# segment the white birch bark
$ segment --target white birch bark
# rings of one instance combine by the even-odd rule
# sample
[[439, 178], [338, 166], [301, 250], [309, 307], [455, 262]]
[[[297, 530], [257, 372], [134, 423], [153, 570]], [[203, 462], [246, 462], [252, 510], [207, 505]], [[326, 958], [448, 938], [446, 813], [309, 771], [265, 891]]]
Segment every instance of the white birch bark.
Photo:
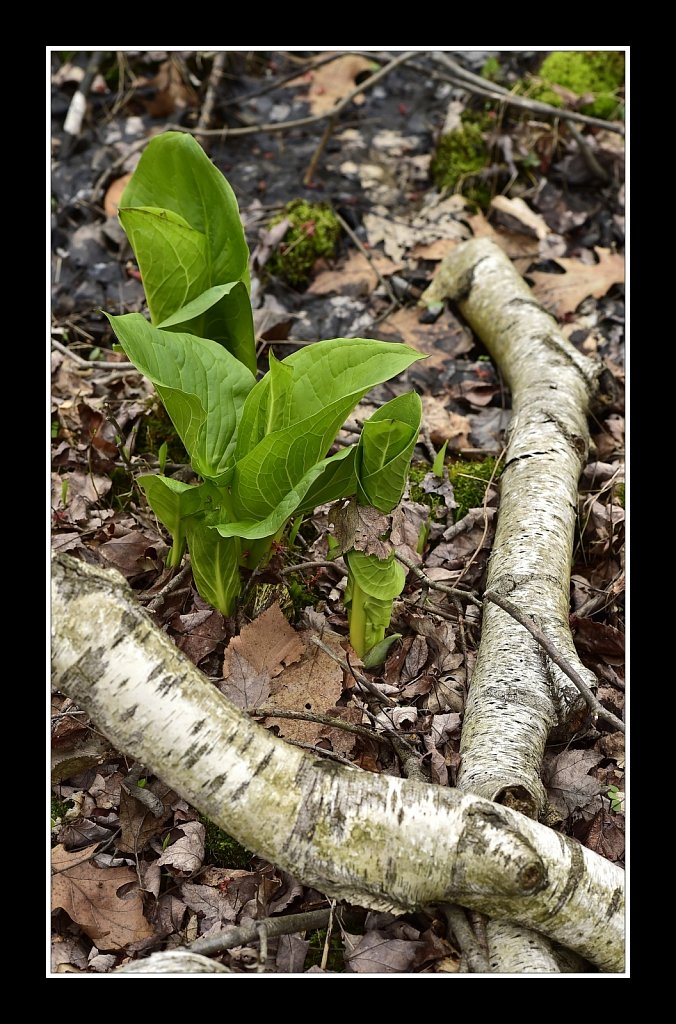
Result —
[[152, 954], [148, 957], [128, 964], [115, 970], [113, 974], [200, 974], [233, 973], [231, 969], [216, 961], [207, 957], [188, 951], [176, 950]]
[[147, 617], [121, 576], [60, 555], [53, 563], [52, 631], [55, 685], [79, 704], [118, 750], [142, 762], [185, 798], [243, 844], [328, 895], [379, 910], [409, 911], [431, 903], [458, 903], [539, 931], [611, 972], [623, 970], [623, 871], [571, 840], [510, 809], [452, 789], [363, 772], [313, 758], [271, 735], [228, 701]]
[[[489, 238], [465, 242], [445, 258], [420, 302], [429, 304], [451, 298], [498, 364], [512, 394], [513, 410], [504, 470], [500, 480], [500, 506], [494, 543], [489, 562], [486, 588], [508, 597], [536, 622], [589, 685], [595, 688], [596, 678], [578, 660], [569, 626], [569, 584], [577, 505], [577, 484], [589, 444], [586, 414], [596, 383], [596, 366], [574, 348], [560, 332], [555, 320], [540, 306], [503, 251]], [[536, 818], [546, 801], [539, 773], [547, 737], [555, 729], [568, 729], [585, 717], [585, 704], [571, 681], [546, 655], [525, 629], [499, 607], [485, 601], [480, 644], [462, 730], [459, 788], [511, 805]]]

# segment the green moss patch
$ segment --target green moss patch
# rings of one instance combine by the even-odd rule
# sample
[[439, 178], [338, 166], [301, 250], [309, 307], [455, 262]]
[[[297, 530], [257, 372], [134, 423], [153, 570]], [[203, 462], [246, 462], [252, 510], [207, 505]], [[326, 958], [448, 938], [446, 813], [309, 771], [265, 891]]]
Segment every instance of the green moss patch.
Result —
[[245, 869], [249, 867], [253, 854], [235, 840], [204, 815], [199, 818], [205, 826], [205, 862], [217, 867]]
[[564, 98], [550, 87], [557, 85], [574, 93], [578, 96], [592, 96], [591, 100], [580, 108], [583, 113], [605, 119], [610, 119], [622, 116], [622, 104], [618, 95], [624, 83], [625, 60], [623, 51], [565, 51], [551, 53], [542, 63], [539, 72], [540, 83], [529, 92], [533, 97], [554, 106], [564, 106]]
[[271, 228], [286, 218], [290, 219], [291, 225], [279, 247], [271, 255], [266, 265], [268, 270], [272, 275], [280, 277], [289, 284], [295, 286], [304, 286], [309, 279], [315, 263], [320, 257], [333, 258], [340, 233], [340, 224], [331, 208], [323, 204], [315, 204], [302, 200], [295, 200], [286, 205], [284, 210], [270, 221], [267, 228]]
[[482, 206], [486, 206], [490, 199], [490, 193], [487, 186], [469, 181], [488, 164], [489, 153], [480, 124], [467, 120], [461, 127], [440, 137], [430, 165], [430, 172], [433, 180], [439, 190], [449, 190], [462, 192], [466, 197]]
[[480, 462], [459, 461], [449, 466], [449, 479], [454, 489], [454, 496], [458, 506], [455, 510], [454, 517], [456, 522], [463, 518], [471, 508], [477, 508], [482, 506], [488, 484], [491, 478], [495, 480], [500, 476], [502, 469], [496, 458], [491, 456]]

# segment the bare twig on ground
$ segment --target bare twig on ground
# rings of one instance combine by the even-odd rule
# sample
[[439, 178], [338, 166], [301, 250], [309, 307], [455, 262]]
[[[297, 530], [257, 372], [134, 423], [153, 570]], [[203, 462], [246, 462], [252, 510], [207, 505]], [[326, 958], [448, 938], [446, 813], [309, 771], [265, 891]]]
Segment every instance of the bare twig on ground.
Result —
[[489, 967], [488, 958], [485, 951], [476, 937], [468, 921], [464, 909], [456, 904], [443, 904], [440, 908], [447, 922], [448, 927], [453, 933], [459, 945], [463, 957], [467, 963], [470, 973], [483, 974], [489, 974]]
[[176, 124], [167, 124], [166, 129], [202, 136], [239, 137], [259, 133], [273, 133], [307, 126], [324, 120], [328, 118], [334, 118], [339, 114], [350, 104], [355, 97], [375, 85], [395, 68], [416, 55], [416, 51], [407, 51], [394, 59], [352, 90], [329, 110], [322, 113], [288, 121], [234, 128], [225, 127], [221, 129], [195, 129]]
[[[535, 623], [511, 601], [493, 592], [487, 591], [484, 595], [484, 601], [491, 601], [499, 606], [527, 629], [550, 658], [571, 680], [596, 715], [619, 730], [625, 733], [625, 725], [621, 720], [604, 708], [581, 677]], [[483, 602], [470, 593], [446, 585], [430, 579], [420, 568], [396, 552], [396, 559], [409, 568], [420, 581], [427, 587], [441, 591], [456, 599], [468, 601], [478, 607], [482, 607]]]
[[191, 565], [189, 559], [178, 573], [170, 579], [167, 583], [153, 598], [149, 600], [146, 606], [146, 610], [152, 612], [156, 612], [163, 604], [167, 596], [178, 589], [185, 580], [190, 576], [191, 570]]
[[87, 368], [121, 371], [132, 371], [139, 372], [134, 364], [130, 362], [122, 362], [87, 360], [76, 354], [65, 345], [52, 337], [51, 343], [53, 347], [65, 355], [78, 365]]
[[571, 667], [569, 663], [528, 615], [524, 614], [515, 604], [504, 597], [492, 591], [485, 591], [484, 596], [484, 601], [490, 601], [502, 608], [529, 632], [550, 658], [570, 679], [584, 698], [589, 706], [599, 718], [607, 722], [623, 733], [625, 732], [625, 724], [616, 716], [604, 708], [579, 674]]
[[589, 145], [580, 132], [578, 132], [573, 123], [569, 123], [568, 129], [577, 144], [583, 159], [590, 173], [600, 180], [606, 183], [609, 181], [609, 175], [599, 162]]
[[460, 643], [461, 649], [465, 664], [465, 691], [468, 691], [471, 679], [471, 674], [468, 656], [468, 652], [465, 629], [464, 614], [462, 604], [456, 596], [453, 600], [453, 602], [456, 609]]
[[328, 922], [332, 910], [327, 908], [298, 914], [268, 918], [244, 925], [227, 927], [217, 934], [196, 940], [186, 948], [193, 952], [208, 956], [212, 956], [232, 948], [248, 945], [259, 940], [259, 926], [264, 924], [268, 938], [297, 933], [298, 932], [323, 928]]
[[320, 649], [333, 660], [345, 671], [351, 675], [362, 689], [366, 689], [380, 704], [384, 704], [391, 707], [397, 706], [395, 701], [380, 691], [376, 685], [352, 667], [346, 659], [340, 656], [328, 645], [323, 642], [320, 637], [314, 636], [309, 638], [311, 642]]
[[490, 82], [466, 70], [445, 52], [437, 51], [433, 56], [449, 70], [459, 87], [490, 99], [546, 116], [580, 123], [604, 129], [621, 135], [625, 134], [624, 126], [611, 122], [522, 97], [514, 95], [503, 87]]
[[313, 153], [306, 171], [303, 178], [303, 183], [305, 187], [312, 187], [313, 183], [313, 177], [322, 154], [326, 146], [331, 135], [336, 122], [336, 115], [333, 115], [327, 122], [321, 137]]
[[342, 719], [328, 715], [311, 712], [301, 712], [284, 710], [262, 704], [261, 706], [246, 710], [250, 715], [293, 720], [300, 720], [313, 722], [352, 733], [368, 740], [374, 740], [382, 744], [390, 745], [390, 738], [385, 734], [381, 734], [354, 723], [348, 722]]
[[391, 734], [391, 741], [397, 755], [401, 763], [404, 777], [426, 783], [430, 782], [422, 766], [420, 754], [416, 751], [399, 736], [395, 734]]
[[365, 771], [360, 766], [339, 754], [332, 751], [313, 744], [307, 743], [292, 739], [287, 739], [288, 742], [297, 747], [344, 765], [359, 771]]
[[214, 57], [212, 67], [210, 72], [205, 96], [197, 126], [198, 129], [204, 129], [208, 128], [212, 117], [219, 85], [222, 78], [226, 55], [226, 51], [217, 51]]
[[482, 602], [473, 593], [456, 588], [447, 585], [433, 580], [419, 567], [398, 552], [395, 552], [395, 558], [408, 568], [424, 586], [434, 589], [447, 594], [452, 597], [462, 600], [468, 601], [478, 607], [482, 607]]
[[383, 276], [378, 269], [372, 253], [368, 251], [359, 238], [344, 218], [334, 209], [334, 213], [342, 228], [360, 252], [369, 262], [379, 282], [387, 294], [391, 302], [397, 306], [401, 306], [401, 303], [394, 294], [389, 283]]
[[278, 571], [280, 575], [287, 575], [297, 571], [320, 568], [334, 568], [342, 575], [347, 577], [348, 571], [335, 561], [306, 561], [287, 566]]

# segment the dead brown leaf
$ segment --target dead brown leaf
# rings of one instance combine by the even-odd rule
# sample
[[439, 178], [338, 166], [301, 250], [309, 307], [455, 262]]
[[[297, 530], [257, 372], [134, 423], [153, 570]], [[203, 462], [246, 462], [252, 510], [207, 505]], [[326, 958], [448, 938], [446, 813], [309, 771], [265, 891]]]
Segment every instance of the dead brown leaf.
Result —
[[172, 628], [182, 635], [177, 638], [177, 645], [197, 666], [206, 657], [214, 651], [225, 638], [227, 631], [224, 616], [219, 612], [210, 608], [196, 610], [190, 613], [174, 615], [170, 623]]
[[491, 201], [491, 208], [499, 213], [505, 220], [506, 226], [511, 227], [514, 223], [518, 234], [530, 234], [538, 239], [544, 238], [551, 231], [542, 217], [531, 210], [529, 206], [520, 198], [511, 199], [503, 195], [496, 195]]
[[[341, 56], [337, 55], [336, 59], [316, 69], [310, 70], [304, 75], [287, 82], [286, 87], [296, 87], [310, 82], [306, 98], [313, 114], [324, 114], [356, 87], [358, 77], [364, 72], [373, 70], [373, 62], [357, 55], [348, 54]], [[361, 93], [352, 100], [357, 105], [363, 104], [365, 97]]]
[[119, 813], [121, 833], [116, 847], [122, 852], [136, 854], [141, 852], [152, 838], [164, 831], [165, 825], [172, 812], [171, 808], [177, 798], [176, 793], [158, 779], [151, 782], [148, 788], [162, 803], [163, 813], [157, 818], [150, 810], [123, 787], [120, 793], [120, 806]]
[[450, 239], [446, 238], [436, 240], [430, 243], [424, 244], [421, 243], [414, 246], [410, 253], [411, 257], [433, 261], [440, 261], [461, 243], [459, 239]]
[[605, 788], [587, 773], [598, 764], [603, 755], [594, 750], [575, 750], [569, 749], [551, 757], [546, 757], [543, 767], [543, 779], [551, 803], [564, 819], [575, 811], [588, 809], [586, 816], [592, 816], [599, 808], [598, 794]]
[[232, 668], [233, 656], [236, 654], [245, 660], [259, 673], [273, 678], [283, 671], [284, 667], [297, 661], [301, 657], [304, 647], [302, 640], [289, 624], [282, 613], [279, 603], [275, 603], [252, 622], [243, 627], [239, 636], [232, 639], [226, 649], [223, 670], [224, 679], [228, 679]]
[[322, 295], [336, 294], [357, 297], [367, 296], [378, 286], [379, 280], [374, 268], [374, 264], [382, 276], [394, 273], [402, 267], [383, 256], [375, 257], [372, 264], [360, 251], [353, 251], [342, 265], [334, 270], [327, 270], [319, 273], [306, 291], [307, 294]]
[[603, 248], [595, 248], [600, 261], [595, 265], [589, 265], [573, 259], [557, 258], [556, 262], [565, 269], [566, 274], [548, 274], [536, 271], [527, 275], [533, 280], [533, 291], [540, 302], [557, 316], [561, 317], [573, 312], [584, 299], [590, 296], [602, 298], [613, 284], [624, 282], [624, 256]]
[[136, 873], [126, 866], [99, 868], [89, 858], [96, 849], [96, 844], [80, 852], [69, 852], [61, 844], [52, 850], [52, 909], [62, 908], [74, 922], [78, 924], [99, 948], [104, 950], [119, 949], [152, 936], [154, 930], [144, 916], [142, 898], [138, 889], [129, 892], [122, 898], [117, 894], [121, 887], [137, 883]]
[[[308, 644], [300, 661], [287, 669], [271, 683], [271, 696], [265, 704], [282, 710], [307, 711], [324, 714], [334, 711], [343, 689], [343, 671], [337, 663], [321, 650], [309, 642], [309, 634], [307, 634]], [[329, 739], [332, 745], [335, 740], [339, 748], [345, 749], [345, 735], [351, 739], [350, 750], [354, 744], [354, 738], [349, 734], [334, 736], [341, 732], [316, 723], [297, 720], [275, 719], [271, 716], [263, 721], [266, 726], [275, 725], [279, 727], [280, 734], [289, 740], [315, 745], [321, 739]], [[337, 640], [326, 634], [323, 639], [344, 656], [344, 652], [339, 648]]]
[[[146, 95], [140, 98], [149, 116], [157, 118], [166, 117], [175, 111], [190, 107], [197, 107], [198, 103], [197, 95], [184, 78], [181, 68], [175, 59], [171, 58], [161, 64], [156, 75], [152, 78], [139, 81], [135, 84], [142, 87]], [[146, 99], [149, 90], [155, 91]]]
[[191, 874], [199, 870], [204, 860], [204, 850], [205, 826], [199, 821], [188, 821], [181, 824], [178, 829], [182, 834], [177, 840], [165, 849], [157, 862], [158, 866], [169, 866], [180, 872]]
[[136, 529], [115, 537], [101, 545], [98, 550], [100, 555], [111, 566], [119, 571], [128, 579], [132, 579], [143, 574], [160, 568], [168, 547], [157, 534], [153, 535]]
[[353, 936], [343, 933], [346, 946], [345, 961], [355, 973], [408, 973], [422, 944], [417, 940], [389, 938], [386, 932], [375, 930], [366, 932], [363, 936]]
[[470, 447], [469, 443], [470, 427], [469, 420], [464, 416], [459, 415], [447, 409], [442, 401], [430, 395], [422, 395], [423, 411], [423, 422], [433, 443], [440, 446], [447, 441], [450, 449], [458, 450]]
[[452, 360], [472, 349], [474, 342], [470, 331], [447, 310], [435, 323], [420, 323], [421, 310], [414, 308], [402, 308], [384, 319], [378, 327], [378, 338], [389, 341], [402, 341], [429, 357], [424, 362], [415, 365], [409, 372], [429, 383], [430, 389], [438, 391], [441, 384], [451, 376], [454, 371]]
[[624, 855], [625, 845], [624, 822], [624, 815], [613, 813], [605, 807], [598, 811], [592, 820], [586, 836], [583, 840], [585, 846], [609, 860], [614, 862], [620, 860]]
[[104, 208], [105, 212], [108, 217], [117, 217], [118, 213], [120, 200], [126, 186], [132, 177], [131, 172], [113, 181], [106, 192], [104, 200]]
[[389, 530], [389, 518], [370, 506], [358, 505], [355, 499], [351, 499], [346, 505], [336, 507], [329, 513], [329, 523], [333, 523], [335, 530], [335, 538], [338, 544], [338, 554], [355, 549], [373, 555], [382, 560], [386, 559], [390, 553], [391, 547], [379, 538]]

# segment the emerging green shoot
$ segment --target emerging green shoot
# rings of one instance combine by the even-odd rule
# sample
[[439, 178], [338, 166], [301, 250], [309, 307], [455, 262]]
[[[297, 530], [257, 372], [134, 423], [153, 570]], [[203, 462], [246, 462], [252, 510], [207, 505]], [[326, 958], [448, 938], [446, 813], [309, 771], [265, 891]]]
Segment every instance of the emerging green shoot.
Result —
[[168, 563], [177, 567], [188, 544], [196, 586], [203, 598], [227, 616], [233, 613], [240, 588], [240, 569], [263, 565], [289, 522], [327, 502], [354, 495], [382, 510], [390, 510], [401, 496], [420, 421], [420, 399], [412, 393], [390, 401], [366, 423], [359, 444], [328, 454], [344, 421], [368, 391], [406, 369], [422, 355], [402, 344], [360, 339], [320, 341], [278, 361], [271, 352], [269, 371], [258, 383], [247, 270], [248, 253], [235, 199], [229, 185], [190, 135], [168, 132], [151, 140], [121, 199], [120, 217], [139, 261], [152, 321], [136, 313], [108, 317], [127, 358], [152, 381], [202, 482], [195, 487], [159, 474], [138, 478], [152, 508], [173, 537]]

